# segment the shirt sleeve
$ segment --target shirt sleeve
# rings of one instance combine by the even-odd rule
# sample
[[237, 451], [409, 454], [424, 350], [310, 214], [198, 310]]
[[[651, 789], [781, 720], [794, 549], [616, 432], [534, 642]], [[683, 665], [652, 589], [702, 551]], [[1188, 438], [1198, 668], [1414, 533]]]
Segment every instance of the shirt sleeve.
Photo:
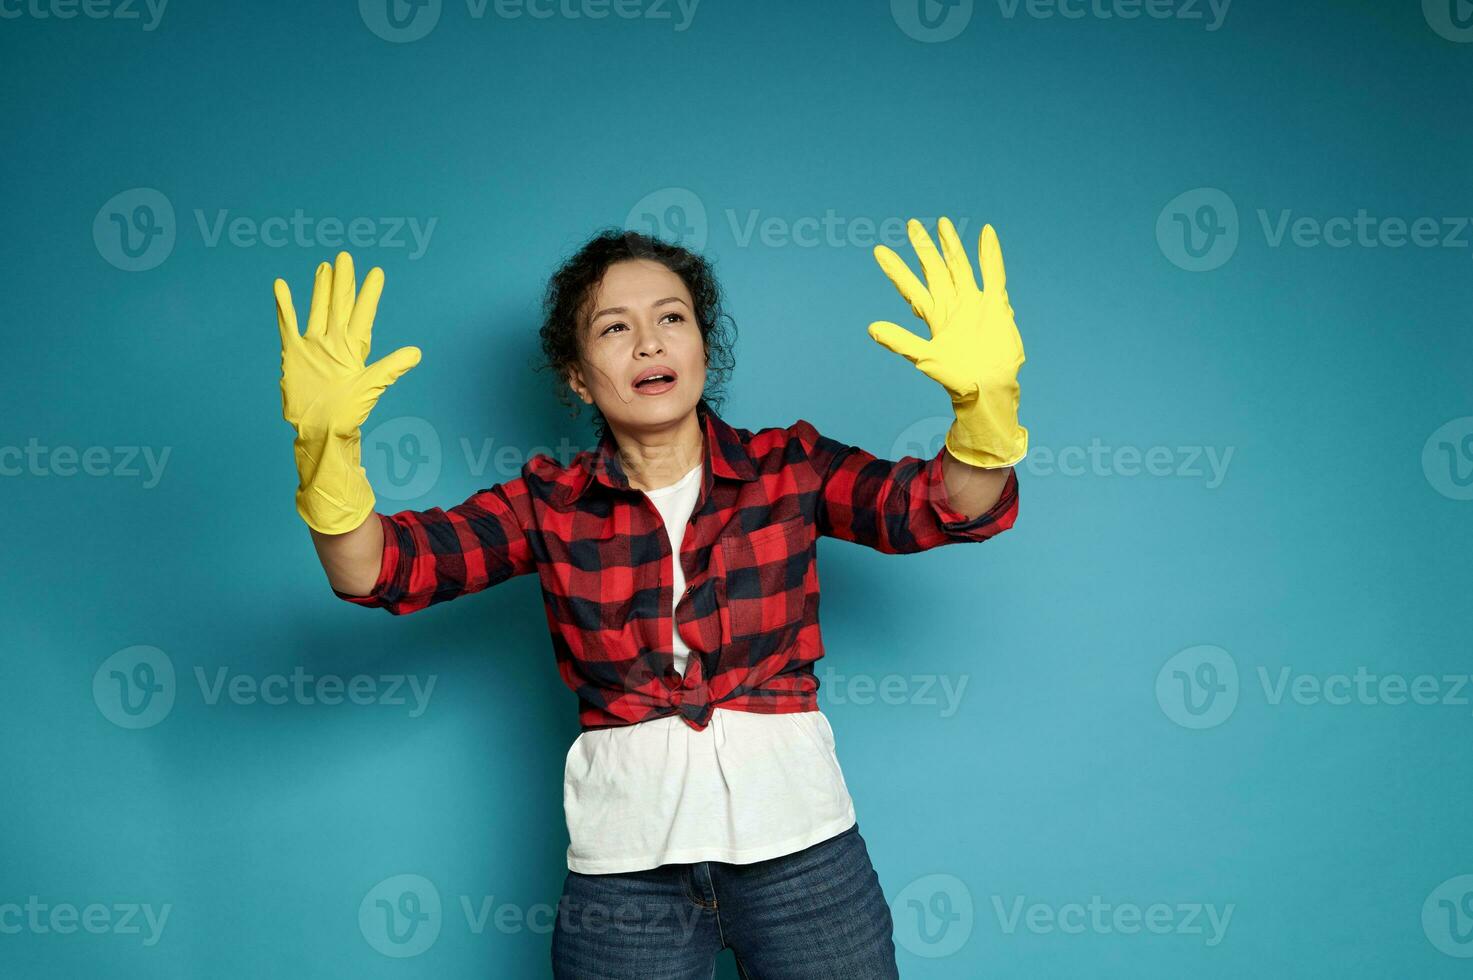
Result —
[[943, 476], [944, 445], [929, 461], [910, 455], [895, 461], [881, 459], [862, 449], [825, 437], [804, 419], [790, 427], [802, 446], [817, 480], [817, 533], [857, 543], [885, 553], [914, 553], [950, 543], [987, 540], [1012, 527], [1018, 511], [1018, 483], [1015, 469], [1011, 469], [997, 503], [987, 511], [971, 519], [951, 507]]
[[478, 492], [449, 510], [403, 511], [390, 515], [374, 512], [383, 525], [384, 549], [377, 581], [369, 595], [355, 596], [333, 589], [335, 596], [361, 606], [383, 608], [395, 616], [411, 613], [440, 602], [476, 592], [536, 569], [535, 557], [513, 501], [526, 499], [525, 476]]

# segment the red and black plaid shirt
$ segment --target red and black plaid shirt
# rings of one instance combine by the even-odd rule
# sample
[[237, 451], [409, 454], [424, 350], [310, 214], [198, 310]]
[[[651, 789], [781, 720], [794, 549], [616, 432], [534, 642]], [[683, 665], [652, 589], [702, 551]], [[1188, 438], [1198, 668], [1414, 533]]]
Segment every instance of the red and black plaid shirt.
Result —
[[400, 615], [481, 590], [518, 575], [538, 572], [556, 658], [563, 680], [579, 697], [581, 730], [622, 726], [679, 713], [692, 728], [703, 731], [716, 707], [768, 713], [815, 710], [819, 683], [812, 666], [824, 654], [818, 619], [817, 536], [826, 535], [894, 554], [918, 552], [950, 543], [985, 540], [1013, 526], [1018, 507], [1017, 474], [1010, 473], [1001, 497], [991, 510], [971, 520], [949, 507], [942, 471], [943, 448], [929, 462], [910, 456], [892, 462], [820, 435], [807, 420], [754, 432], [729, 426], [701, 399], [696, 409], [705, 433], [702, 483], [679, 554], [687, 585], [674, 610], [676, 626], [691, 652], [684, 677], [674, 670], [671, 613], [673, 582], [670, 541], [657, 508], [625, 477], [611, 432], [565, 467], [543, 453], [530, 458], [516, 479], [480, 491], [453, 508], [382, 515], [385, 548], [377, 583], [367, 597], [332, 590], [343, 600]]

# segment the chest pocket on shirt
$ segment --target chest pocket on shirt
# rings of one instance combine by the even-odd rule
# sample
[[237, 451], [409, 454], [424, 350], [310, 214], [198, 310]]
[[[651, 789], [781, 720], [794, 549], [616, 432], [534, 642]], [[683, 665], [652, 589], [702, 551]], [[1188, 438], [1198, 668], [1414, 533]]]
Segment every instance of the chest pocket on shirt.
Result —
[[810, 559], [808, 532], [803, 516], [799, 516], [746, 533], [728, 533], [719, 540], [724, 566], [724, 589], [732, 639], [780, 632], [801, 622], [805, 597], [805, 578]]

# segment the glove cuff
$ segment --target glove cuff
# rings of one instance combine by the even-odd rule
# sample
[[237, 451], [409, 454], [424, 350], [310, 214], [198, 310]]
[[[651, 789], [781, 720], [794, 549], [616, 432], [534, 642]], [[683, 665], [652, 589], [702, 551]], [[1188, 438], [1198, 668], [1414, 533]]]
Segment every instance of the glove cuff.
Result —
[[970, 465], [986, 468], [999, 468], [1011, 466], [1022, 460], [1027, 452], [1028, 430], [1019, 424], [1017, 416], [1018, 388], [1016, 384], [1004, 389], [981, 393], [966, 401], [953, 401], [956, 419], [948, 431], [945, 442], [946, 448], [958, 459]]
[[299, 435], [294, 445], [299, 477], [295, 500], [298, 513], [310, 528], [325, 534], [341, 534], [354, 530], [364, 522], [374, 509], [375, 497], [359, 458], [359, 431], [355, 428], [350, 436], [306, 437]]

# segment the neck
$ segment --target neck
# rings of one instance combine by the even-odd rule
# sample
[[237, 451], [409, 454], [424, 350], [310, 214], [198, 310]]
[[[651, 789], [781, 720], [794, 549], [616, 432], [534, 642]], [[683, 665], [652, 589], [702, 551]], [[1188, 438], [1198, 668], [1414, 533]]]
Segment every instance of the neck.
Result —
[[620, 463], [633, 488], [643, 490], [658, 489], [675, 483], [703, 461], [704, 453], [704, 434], [696, 413], [692, 412], [679, 422], [668, 428], [650, 432], [615, 433]]

